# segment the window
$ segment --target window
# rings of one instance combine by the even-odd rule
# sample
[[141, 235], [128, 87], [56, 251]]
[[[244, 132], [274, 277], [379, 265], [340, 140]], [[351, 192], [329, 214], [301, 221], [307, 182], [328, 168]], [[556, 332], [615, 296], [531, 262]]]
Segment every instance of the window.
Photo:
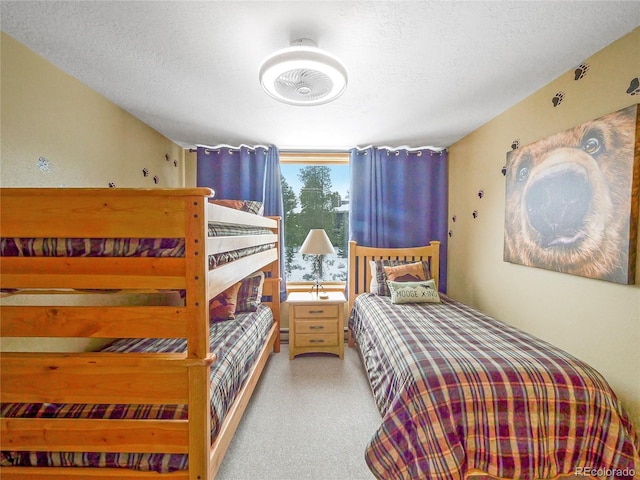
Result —
[[285, 242], [284, 263], [288, 282], [303, 282], [316, 280], [318, 265], [313, 256], [300, 254], [299, 250], [311, 228], [321, 228], [325, 230], [334, 247], [336, 254], [323, 256], [320, 266], [321, 281], [346, 281], [348, 264], [349, 206], [349, 173], [348, 154], [307, 153], [301, 154], [281, 153], [280, 157], [284, 206], [284, 217], [283, 221]]

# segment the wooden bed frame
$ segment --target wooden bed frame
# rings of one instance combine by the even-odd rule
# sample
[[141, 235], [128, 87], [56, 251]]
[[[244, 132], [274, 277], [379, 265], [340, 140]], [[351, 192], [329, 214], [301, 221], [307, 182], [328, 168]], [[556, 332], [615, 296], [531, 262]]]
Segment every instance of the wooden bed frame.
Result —
[[[271, 351], [280, 351], [280, 288], [278, 247], [279, 219], [259, 216], [208, 203], [212, 193], [208, 188], [176, 189], [0, 189], [2, 237], [101, 238], [185, 238], [185, 256], [180, 258], [158, 257], [0, 257], [1, 289], [47, 289], [85, 289], [186, 290], [185, 306], [4, 306], [1, 310], [1, 337], [156, 338], [187, 338], [186, 354], [81, 352], [67, 353], [1, 352], [0, 401], [7, 402], [162, 404], [188, 404], [188, 420], [128, 420], [0, 418], [0, 449], [5, 450], [33, 451], [181, 453], [189, 455], [189, 470], [162, 474], [124, 469], [56, 467], [2, 467], [0, 475], [4, 480], [35, 478], [51, 479], [88, 478], [149, 479], [161, 478], [202, 480], [214, 478]], [[217, 360], [209, 351], [209, 299], [245, 277], [261, 268], [272, 274], [265, 281], [263, 295], [270, 295], [275, 322], [260, 356], [221, 426], [212, 446], [210, 438], [210, 365]], [[272, 235], [207, 238], [208, 221], [266, 227], [273, 231]], [[209, 270], [208, 254], [274, 242], [276, 247]]]
[[[428, 261], [431, 278], [435, 280], [437, 287], [439, 282], [439, 267], [440, 241], [432, 241], [426, 246], [403, 248], [383, 248], [360, 246], [354, 241], [350, 241], [348, 254], [349, 260], [348, 301], [348, 311], [351, 312], [355, 299], [358, 295], [370, 291], [371, 273], [369, 266], [369, 261], [376, 260], [397, 260], [409, 262]], [[348, 344], [351, 348], [355, 345], [351, 330], [348, 329]]]

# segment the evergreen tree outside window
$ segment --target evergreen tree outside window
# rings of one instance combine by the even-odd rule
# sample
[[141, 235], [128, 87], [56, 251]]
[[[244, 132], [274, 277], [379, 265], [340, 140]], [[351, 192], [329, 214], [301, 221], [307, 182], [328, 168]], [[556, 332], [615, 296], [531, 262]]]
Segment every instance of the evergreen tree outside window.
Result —
[[[288, 282], [300, 282], [313, 281], [319, 272], [323, 281], [347, 281], [348, 227], [349, 211], [348, 207], [349, 167], [348, 163], [306, 164], [282, 162], [281, 166], [284, 207], [285, 265]], [[318, 268], [314, 255], [304, 255], [298, 252], [309, 231], [314, 228], [321, 228], [325, 230], [337, 254], [323, 256]]]

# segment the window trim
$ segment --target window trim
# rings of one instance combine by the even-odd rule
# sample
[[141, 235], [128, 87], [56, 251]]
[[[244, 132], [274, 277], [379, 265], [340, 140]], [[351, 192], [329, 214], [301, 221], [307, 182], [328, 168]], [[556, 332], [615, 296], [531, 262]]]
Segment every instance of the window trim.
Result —
[[316, 152], [308, 151], [302, 152], [286, 151], [279, 153], [280, 163], [293, 164], [319, 165], [328, 164], [349, 164], [349, 152]]

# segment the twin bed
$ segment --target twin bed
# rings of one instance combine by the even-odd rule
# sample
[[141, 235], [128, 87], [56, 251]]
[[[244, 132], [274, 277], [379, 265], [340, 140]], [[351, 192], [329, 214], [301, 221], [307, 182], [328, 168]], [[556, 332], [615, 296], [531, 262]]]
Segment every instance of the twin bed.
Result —
[[[429, 246], [409, 249], [379, 249], [360, 246], [351, 241], [349, 275], [349, 344], [358, 346], [382, 420], [366, 449], [365, 458], [372, 472], [379, 479], [424, 479], [455, 480], [476, 476], [483, 478], [534, 479], [568, 477], [614, 479], [640, 479], [640, 445], [626, 414], [604, 378], [589, 366], [552, 345], [487, 316], [442, 294], [436, 295], [437, 287], [421, 291], [419, 287], [427, 278], [418, 278], [423, 265], [431, 279], [438, 280], [439, 242], [432, 242]], [[426, 303], [401, 303], [407, 298], [379, 289], [387, 274], [398, 277], [394, 288], [408, 281], [403, 290], [414, 300], [429, 292]], [[407, 266], [417, 266], [408, 274]]]
[[[1, 330], [3, 349], [0, 359], [0, 476], [5, 479], [127, 478], [213, 479], [271, 351], [279, 352], [280, 283], [278, 249], [279, 220], [250, 213], [242, 201], [237, 209], [213, 204], [209, 188], [187, 189], [1, 189], [2, 249], [0, 260], [2, 297]], [[83, 340], [87, 346], [100, 342], [97, 351], [50, 351], [51, 339]]]

